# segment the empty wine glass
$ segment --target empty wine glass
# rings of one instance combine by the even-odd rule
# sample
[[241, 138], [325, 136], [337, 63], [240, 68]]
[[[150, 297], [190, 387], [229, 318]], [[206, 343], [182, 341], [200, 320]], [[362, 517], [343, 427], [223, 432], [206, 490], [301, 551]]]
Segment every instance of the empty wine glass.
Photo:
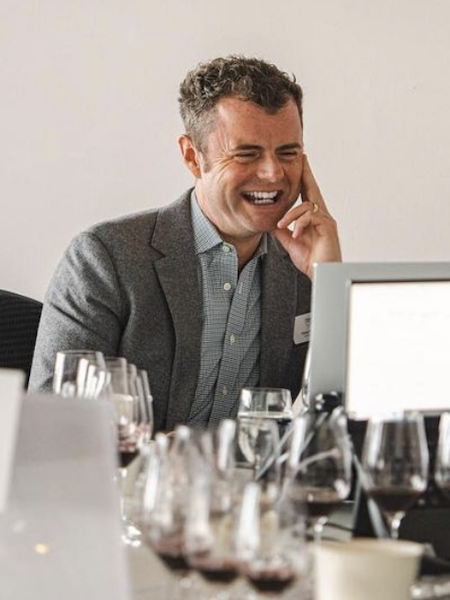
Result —
[[241, 416], [237, 421], [236, 444], [236, 453], [238, 465], [244, 470], [250, 470], [251, 474], [254, 479], [259, 480], [265, 484], [265, 491], [277, 494], [281, 479], [281, 468], [278, 460], [279, 450], [279, 437], [277, 424], [272, 419], [261, 419]]
[[412, 507], [427, 488], [429, 456], [423, 417], [418, 413], [398, 413], [390, 415], [374, 417], [369, 420], [364, 442], [362, 460], [363, 487], [370, 498], [376, 502], [388, 523], [391, 537], [397, 540], [401, 522], [406, 512]]
[[106, 368], [104, 357], [102, 352], [91, 350], [66, 350], [57, 352], [55, 362], [53, 382], [53, 392], [65, 397], [73, 397], [85, 395], [85, 383], [88, 369], [90, 365], [97, 367], [104, 371]]
[[240, 570], [258, 592], [273, 594], [278, 594], [283, 592], [306, 573], [308, 562], [305, 538], [305, 522], [289, 498], [285, 496], [275, 502], [268, 502], [257, 483], [250, 482], [245, 489], [235, 535], [236, 555], [240, 562]]
[[154, 428], [153, 396], [152, 396], [149, 383], [148, 374], [146, 370], [141, 369], [137, 371], [138, 385], [142, 399], [141, 406], [141, 421], [144, 431], [144, 443], [148, 442], [151, 438]]
[[247, 418], [270, 419], [275, 421], [279, 428], [279, 435], [281, 439], [292, 420], [292, 398], [289, 390], [281, 388], [265, 388], [249, 387], [241, 389], [238, 411], [238, 419], [243, 418]]
[[435, 465], [435, 480], [443, 495], [450, 499], [450, 413], [443, 413], [440, 418], [439, 427], [439, 435], [438, 442]]
[[334, 510], [348, 497], [351, 488], [352, 466], [352, 454], [348, 436], [346, 415], [340, 407], [329, 413], [321, 413], [310, 422], [307, 416], [296, 419], [289, 452], [284, 492], [301, 510], [306, 504], [310, 528], [316, 541], [320, 541], [323, 528], [327, 521], [330, 513]]

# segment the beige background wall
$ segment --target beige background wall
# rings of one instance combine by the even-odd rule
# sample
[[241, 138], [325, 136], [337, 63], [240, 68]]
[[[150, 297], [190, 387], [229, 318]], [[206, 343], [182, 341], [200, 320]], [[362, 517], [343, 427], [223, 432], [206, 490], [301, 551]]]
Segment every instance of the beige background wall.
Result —
[[205, 0], [0, 0], [0, 287], [42, 298], [50, 277], [64, 249], [75, 234], [96, 221], [174, 200], [192, 181], [181, 162], [176, 142], [181, 126], [177, 105], [177, 88], [186, 71], [201, 60], [233, 52], [261, 56], [296, 74], [305, 91], [305, 138], [310, 160], [329, 204], [339, 222], [346, 260], [450, 260], [450, 0], [230, 0], [221, 3]]

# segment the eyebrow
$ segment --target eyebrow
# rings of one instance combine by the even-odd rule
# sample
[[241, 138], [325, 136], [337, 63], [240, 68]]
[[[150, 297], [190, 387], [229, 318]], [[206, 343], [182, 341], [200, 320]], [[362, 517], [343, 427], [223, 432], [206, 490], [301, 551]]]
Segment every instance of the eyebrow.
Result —
[[291, 144], [286, 144], [277, 148], [277, 150], [289, 150], [298, 149], [303, 150], [303, 145], [298, 143], [289, 143]]
[[[248, 150], [255, 150], [260, 151], [265, 149], [262, 146], [249, 144], [241, 144], [233, 148], [233, 151]], [[298, 149], [303, 150], [303, 146], [298, 143], [291, 143], [289, 144], [285, 144], [275, 149], [279, 151]]]

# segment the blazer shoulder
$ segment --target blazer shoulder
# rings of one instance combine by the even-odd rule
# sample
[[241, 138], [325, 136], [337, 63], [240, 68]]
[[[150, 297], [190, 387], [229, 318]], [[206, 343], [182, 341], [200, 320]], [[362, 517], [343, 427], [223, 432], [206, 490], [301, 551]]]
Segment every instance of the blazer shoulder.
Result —
[[113, 219], [108, 220], [95, 224], [80, 234], [81, 235], [95, 236], [106, 244], [111, 241], [117, 242], [122, 239], [128, 242], [132, 239], [143, 237], [149, 240], [154, 227], [159, 213], [161, 209], [154, 209], [126, 215]]
[[127, 244], [140, 243], [144, 242], [149, 243], [152, 238], [159, 221], [169, 224], [172, 222], [176, 223], [178, 219], [182, 219], [186, 212], [188, 206], [191, 190], [188, 190], [178, 199], [170, 204], [152, 209], [126, 215], [116, 218], [103, 221], [92, 226], [83, 233], [88, 235], [95, 236], [106, 245], [110, 243], [117, 244], [124, 241]]

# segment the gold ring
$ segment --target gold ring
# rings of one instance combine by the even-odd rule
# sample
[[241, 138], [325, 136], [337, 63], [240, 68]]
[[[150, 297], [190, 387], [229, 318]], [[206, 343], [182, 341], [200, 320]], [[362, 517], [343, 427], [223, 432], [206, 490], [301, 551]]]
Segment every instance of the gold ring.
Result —
[[313, 211], [311, 212], [316, 213], [319, 211], [319, 207], [318, 204], [317, 204], [313, 202], [312, 205], [313, 203]]

